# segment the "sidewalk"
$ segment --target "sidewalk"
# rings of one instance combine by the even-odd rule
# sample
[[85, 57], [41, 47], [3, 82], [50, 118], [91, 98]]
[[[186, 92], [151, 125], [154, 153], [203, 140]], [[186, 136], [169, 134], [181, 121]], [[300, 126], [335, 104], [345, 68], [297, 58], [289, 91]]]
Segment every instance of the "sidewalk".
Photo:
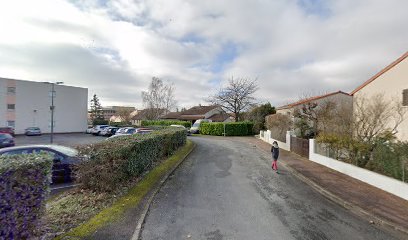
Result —
[[[281, 149], [280, 153], [279, 164], [286, 166], [289, 171], [296, 175], [302, 180], [307, 183], [330, 199], [340, 204], [361, 216], [366, 217], [367, 221], [373, 221], [374, 224], [379, 224], [387, 226], [408, 234], [408, 201], [348, 176], [311, 161], [294, 153]], [[254, 138], [257, 147], [269, 153], [271, 145], [259, 139]]]

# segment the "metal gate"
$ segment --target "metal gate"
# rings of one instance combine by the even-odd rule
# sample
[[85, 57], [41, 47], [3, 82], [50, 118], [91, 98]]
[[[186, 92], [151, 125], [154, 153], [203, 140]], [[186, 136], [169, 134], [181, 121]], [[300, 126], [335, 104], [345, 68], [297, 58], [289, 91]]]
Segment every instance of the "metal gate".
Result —
[[307, 139], [303, 139], [292, 136], [291, 135], [290, 150], [304, 157], [308, 158], [309, 156], [309, 140]]

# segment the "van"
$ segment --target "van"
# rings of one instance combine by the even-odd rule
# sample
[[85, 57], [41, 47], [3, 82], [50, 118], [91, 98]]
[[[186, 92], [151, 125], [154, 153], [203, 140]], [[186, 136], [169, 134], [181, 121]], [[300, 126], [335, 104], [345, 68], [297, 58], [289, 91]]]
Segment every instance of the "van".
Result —
[[204, 122], [212, 122], [212, 120], [210, 119], [199, 119], [195, 121], [195, 122], [190, 129], [190, 133], [195, 134], [199, 133], [199, 128], [201, 123]]

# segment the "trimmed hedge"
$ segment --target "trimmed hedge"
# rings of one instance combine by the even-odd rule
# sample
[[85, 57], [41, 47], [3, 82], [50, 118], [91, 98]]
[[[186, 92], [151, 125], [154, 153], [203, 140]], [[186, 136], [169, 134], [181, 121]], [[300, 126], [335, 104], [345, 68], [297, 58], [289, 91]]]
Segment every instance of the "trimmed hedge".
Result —
[[112, 191], [122, 183], [134, 176], [139, 176], [162, 158], [170, 155], [181, 146], [186, 143], [186, 130], [175, 128], [166, 128], [159, 131], [153, 131], [152, 133], [141, 135], [137, 134], [115, 138], [111, 140], [106, 141], [86, 146], [79, 149], [80, 153], [89, 157], [89, 160], [84, 162], [79, 166], [78, 173], [78, 181], [82, 183], [82, 187], [101, 192], [108, 192]]
[[226, 136], [240, 136], [253, 135], [253, 125], [255, 125], [251, 122], [230, 122], [226, 123], [220, 122], [212, 122], [210, 123], [204, 122], [200, 124], [200, 128], [199, 130], [200, 134], [206, 135], [223, 136], [224, 132], [224, 123], [225, 125], [225, 130]]
[[164, 120], [142, 120], [141, 122], [141, 126], [147, 126], [160, 125], [164, 126], [175, 125], [182, 125], [187, 128], [191, 128], [191, 122], [189, 121], [182, 121]]
[[42, 223], [41, 219], [45, 212], [45, 200], [49, 193], [49, 181], [51, 177], [52, 157], [46, 154], [26, 154], [22, 155], [0, 156], [0, 239], [33, 239], [42, 235]]

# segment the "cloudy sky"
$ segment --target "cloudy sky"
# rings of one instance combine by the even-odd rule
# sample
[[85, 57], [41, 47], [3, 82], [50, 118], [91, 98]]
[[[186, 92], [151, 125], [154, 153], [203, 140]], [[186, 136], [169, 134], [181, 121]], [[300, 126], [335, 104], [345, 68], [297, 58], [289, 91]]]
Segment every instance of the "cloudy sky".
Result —
[[114, 1], [98, 0], [15, 0], [0, 2], [0, 77], [39, 81], [64, 81], [66, 85], [89, 88], [89, 99], [94, 93], [99, 96], [103, 105], [127, 105], [142, 108], [141, 91], [147, 89], [153, 75], [174, 83], [179, 107], [189, 107], [199, 104], [206, 104], [205, 99], [226, 83], [231, 76], [258, 79], [259, 89], [256, 94], [259, 101], [278, 106], [305, 95], [341, 90], [349, 92], [408, 50], [408, 0], [207, 0], [203, 1], [189, 0], [118, 0]]

